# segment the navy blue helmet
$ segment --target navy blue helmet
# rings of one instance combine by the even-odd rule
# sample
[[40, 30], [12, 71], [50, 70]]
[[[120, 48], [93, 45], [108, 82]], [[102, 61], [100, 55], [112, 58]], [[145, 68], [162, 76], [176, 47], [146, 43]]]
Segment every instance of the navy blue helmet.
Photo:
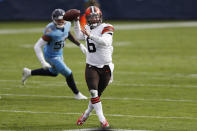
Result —
[[52, 19], [57, 28], [63, 28], [65, 23], [65, 20], [63, 19], [65, 12], [63, 9], [55, 9], [52, 13]]

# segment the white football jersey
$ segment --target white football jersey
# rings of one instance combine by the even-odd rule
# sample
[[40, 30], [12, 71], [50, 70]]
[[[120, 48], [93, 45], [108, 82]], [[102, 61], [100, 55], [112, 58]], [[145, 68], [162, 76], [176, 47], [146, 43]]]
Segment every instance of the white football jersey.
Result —
[[105, 65], [110, 65], [108, 64], [112, 63], [112, 57], [113, 49], [112, 42], [113, 30], [114, 30], [112, 25], [103, 23], [102, 24], [95, 28], [91, 30], [89, 26], [87, 25], [84, 27], [86, 28], [89, 33], [90, 31], [90, 35], [89, 39], [86, 35], [84, 35], [86, 42], [86, 44], [88, 51], [86, 55], [86, 63], [87, 63], [94, 66], [101, 68]]

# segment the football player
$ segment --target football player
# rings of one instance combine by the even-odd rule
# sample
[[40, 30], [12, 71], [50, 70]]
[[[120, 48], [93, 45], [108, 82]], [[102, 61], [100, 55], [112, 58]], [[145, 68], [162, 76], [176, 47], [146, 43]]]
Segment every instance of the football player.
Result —
[[[65, 11], [61, 9], [55, 9], [52, 13], [52, 22], [48, 24], [44, 31], [44, 35], [38, 40], [34, 47], [35, 52], [40, 62], [41, 62], [42, 68], [33, 70], [26, 68], [23, 69], [22, 83], [25, 84], [26, 80], [31, 76], [57, 76], [59, 73], [63, 75], [66, 79], [67, 84], [75, 95], [75, 99], [86, 99], [88, 98], [81, 93], [80, 93], [76, 86], [72, 73], [71, 69], [64, 63], [63, 53], [63, 49], [65, 42], [67, 38], [75, 44], [80, 47], [81, 50], [84, 54], [87, 50], [86, 47], [74, 38], [70, 31], [71, 26], [70, 22], [64, 20], [63, 17], [65, 13]], [[43, 46], [43, 50], [42, 52], [42, 48]]]
[[88, 107], [87, 109], [83, 114], [77, 121], [77, 125], [81, 125], [86, 121], [93, 109], [95, 109], [96, 113], [103, 128], [109, 127], [109, 124], [104, 116], [102, 108], [102, 105], [100, 97], [107, 86], [110, 82], [110, 79], [112, 83], [112, 73], [114, 68], [114, 64], [112, 62], [112, 56], [113, 50], [112, 41], [114, 29], [112, 25], [110, 24], [102, 23], [102, 14], [99, 8], [95, 6], [91, 6], [86, 9], [85, 14], [87, 25], [85, 25], [83, 30], [81, 30], [79, 21], [77, 19], [74, 23], [74, 31], [76, 35], [76, 37], [80, 40], [84, 40], [86, 41], [86, 45], [88, 50], [86, 54], [86, 63], [85, 76], [87, 85], [91, 96], [91, 101], [90, 99]]

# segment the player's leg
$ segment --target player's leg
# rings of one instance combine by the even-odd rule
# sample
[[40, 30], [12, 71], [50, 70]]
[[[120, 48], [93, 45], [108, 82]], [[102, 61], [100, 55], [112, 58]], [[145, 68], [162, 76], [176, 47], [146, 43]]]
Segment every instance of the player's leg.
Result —
[[83, 114], [82, 114], [80, 118], [78, 118], [77, 123], [77, 125], [83, 125], [83, 124], [88, 118], [93, 109], [94, 109], [92, 105], [91, 101], [89, 101], [88, 107]]
[[[101, 71], [100, 74], [100, 78], [98, 88], [98, 95], [99, 97], [103, 94], [102, 93], [106, 88], [110, 80], [111, 76], [111, 72], [109, 66], [104, 66]], [[101, 122], [101, 124], [103, 128], [108, 127], [109, 127], [109, 125], [106, 119], [105, 120]]]
[[81, 94], [77, 88], [76, 83], [75, 85], [75, 80], [74, 80], [72, 72], [70, 68], [66, 66], [66, 64], [64, 62], [62, 57], [56, 57], [53, 59], [50, 60], [52, 61], [54, 66], [57, 71], [58, 72], [62, 74], [66, 79], [66, 81], [69, 87], [75, 95], [75, 99], [87, 99], [87, 97], [86, 97], [82, 94]]
[[106, 123], [106, 120], [104, 116], [102, 108], [102, 104], [100, 98], [98, 94], [98, 88], [99, 82], [101, 78], [100, 75], [101, 69], [87, 65], [86, 68], [86, 80], [91, 96], [91, 103], [92, 105], [95, 110], [100, 122], [102, 123]]
[[71, 73], [71, 74], [66, 77], [66, 80], [68, 85], [75, 95], [75, 99], [79, 99], [77, 100], [83, 99], [87, 99], [87, 97], [85, 96], [80, 92], [79, 91], [77, 88], [76, 83], [75, 85], [75, 80], [74, 80], [72, 72]]
[[[102, 128], [103, 126], [104, 128], [109, 126], [109, 125], [104, 116], [102, 107], [102, 103], [100, 97], [98, 95], [98, 90], [90, 90], [91, 96], [91, 101], [92, 105], [94, 108], [101, 124], [102, 124]], [[107, 125], [104, 124], [107, 123]]]
[[[99, 76], [97, 72], [94, 68], [94, 67], [88, 65], [88, 64], [86, 65], [85, 76], [87, 85], [89, 89], [89, 91], [94, 89], [95, 90], [98, 88]], [[77, 125], [82, 125], [87, 119], [94, 108], [91, 100], [90, 99], [88, 106], [88, 107], [84, 113], [82, 115], [77, 121]], [[92, 96], [91, 94], [91, 98], [92, 100]]]
[[[29, 78], [31, 76], [57, 76], [58, 74], [58, 72], [54, 69], [56, 68], [44, 69], [42, 68], [33, 70], [26, 68], [23, 69], [22, 80], [22, 84], [24, 85], [28, 77]], [[44, 59], [53, 66], [53, 61], [52, 63], [51, 58], [47, 57]]]
[[22, 78], [22, 84], [24, 85], [27, 79], [31, 76], [57, 76], [58, 74], [50, 72], [49, 69], [45, 70], [42, 68], [33, 70], [26, 68], [23, 69]]
[[100, 97], [101, 96], [103, 91], [104, 91], [108, 84], [111, 78], [111, 74], [110, 67], [107, 65], [103, 67], [101, 75], [99, 82], [98, 89], [98, 96]]
[[38, 69], [36, 69], [31, 71], [31, 75], [34, 76], [54, 76], [55, 77], [59, 74], [57, 73], [53, 71], [53, 72], [49, 70], [53, 70], [51, 69], [46, 69], [46, 70], [42, 68]]

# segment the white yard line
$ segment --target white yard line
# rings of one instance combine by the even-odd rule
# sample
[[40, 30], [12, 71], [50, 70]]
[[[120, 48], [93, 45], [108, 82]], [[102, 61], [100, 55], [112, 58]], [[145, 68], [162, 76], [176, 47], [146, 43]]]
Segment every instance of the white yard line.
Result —
[[137, 84], [133, 83], [133, 84], [128, 83], [122, 84], [124, 83], [114, 83], [116, 82], [112, 83], [112, 85], [116, 86], [120, 86], [133, 87], [161, 87], [166, 88], [164, 87], [177, 88], [197, 88], [197, 86], [189, 85], [183, 85], [169, 84], [147, 84], [149, 83], [145, 84]]
[[0, 29], [0, 34], [14, 34], [27, 33], [39, 33], [40, 32], [41, 34], [44, 29], [45, 28], [24, 28], [26, 29], [23, 28], [21, 29]]
[[[114, 26], [116, 30], [134, 30], [145, 29], [162, 28], [169, 28], [186, 27], [197, 27], [197, 22], [193, 21], [194, 22], [173, 22], [159, 23], [155, 23], [139, 24], [115, 24]], [[0, 29], [0, 34], [12, 34], [29, 33], [43, 33], [41, 32], [45, 29], [43, 28], [22, 28], [20, 29]]]
[[[180, 73], [164, 72], [140, 72], [124, 71], [115, 71], [114, 74], [125, 75], [135, 75], [150, 76], [157, 76], [155, 77], [160, 76], [175, 77], [180, 77], [197, 78], [197, 74]], [[9, 68], [3, 67], [5, 68], [0, 68], [0, 71], [3, 72], [21, 72], [21, 70], [19, 70], [16, 68]], [[80, 74], [85, 72], [82, 70], [80, 71], [75, 71], [75, 73], [79, 73]]]
[[[193, 85], [185, 85], [169, 84], [148, 84], [150, 83], [145, 84], [131, 83], [133, 84], [129, 83], [122, 83], [114, 81], [112, 84], [112, 85], [117, 86], [135, 87], [137, 86], [138, 87], [161, 87], [166, 88], [164, 87], [179, 88], [197, 88], [197, 86]], [[46, 87], [55, 86], [64, 86], [66, 85], [65, 82], [56, 82], [50, 83], [47, 81], [34, 81], [30, 80], [32, 81], [28, 81], [28, 83], [31, 83], [44, 84], [42, 85], [43, 87], [48, 86]], [[15, 82], [17, 83], [22, 81], [20, 80], [0, 80], [0, 84], [2, 82]], [[81, 82], [76, 82], [77, 84], [81, 84]], [[39, 87], [34, 87], [37, 88]]]
[[0, 96], [10, 96], [23, 97], [38, 97], [51, 98], [75, 98], [72, 96], [57, 96], [43, 95], [34, 95], [20, 94], [0, 94]]
[[[149, 101], [164, 102], [186, 102], [197, 103], [197, 100], [192, 100], [176, 99], [154, 99], [138, 98], [129, 98], [123, 97], [125, 98], [108, 97], [102, 97], [102, 99], [107, 100], [115, 100], [126, 101], [124, 100], [131, 101]], [[0, 96], [8, 96], [23, 97], [37, 97], [52, 98], [75, 98], [72, 96], [59, 96], [43, 95], [36, 95], [20, 94], [0, 94]]]
[[[106, 116], [117, 117], [124, 117], [139, 118], [145, 118], [160, 119], [186, 119], [193, 120], [197, 120], [197, 118], [193, 117], [186, 117], [188, 116], [184, 117], [186, 116], [181, 117], [173, 116], [145, 116], [141, 115], [139, 116], [135, 115], [131, 115], [115, 114], [105, 114]], [[4, 112], [15, 113], [22, 113], [37, 114], [51, 114], [66, 115], [80, 115], [83, 113], [71, 112], [45, 112], [29, 111], [13, 110], [0, 110], [0, 112]], [[97, 115], [93, 113], [92, 113], [92, 115]]]
[[169, 72], [164, 73], [160, 72], [139, 72], [125, 71], [116, 71], [118, 72], [113, 72], [117, 74], [128, 75], [135, 75], [150, 76], [165, 76], [170, 77], [168, 76], [173, 77], [191, 77], [189, 76], [193, 77], [197, 77], [197, 74], [191, 74], [177, 73], [169, 73], [171, 72], [167, 73]]

